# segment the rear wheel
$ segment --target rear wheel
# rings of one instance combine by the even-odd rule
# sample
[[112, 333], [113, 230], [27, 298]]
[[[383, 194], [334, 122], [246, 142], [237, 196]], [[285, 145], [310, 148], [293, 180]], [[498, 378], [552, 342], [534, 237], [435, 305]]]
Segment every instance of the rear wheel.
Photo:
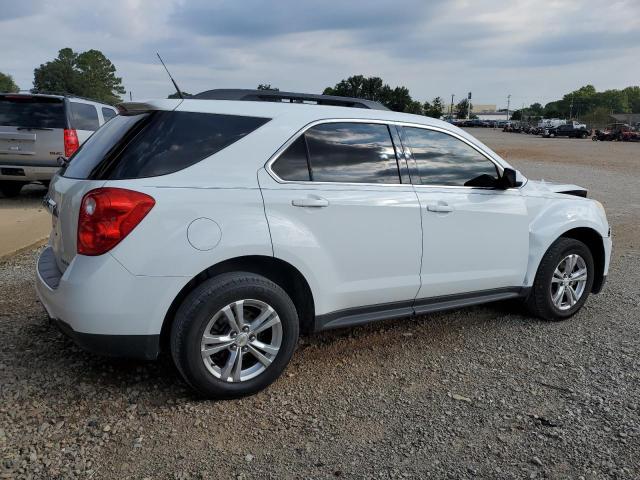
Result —
[[546, 320], [564, 320], [574, 315], [584, 304], [592, 288], [594, 279], [594, 262], [590, 251], [585, 244], [577, 240], [569, 238], [561, 238], [552, 244], [545, 254], [538, 269], [531, 292], [526, 302], [529, 309], [534, 315]]
[[9, 198], [18, 196], [22, 188], [26, 183], [18, 181], [0, 181], [0, 191], [3, 195], [5, 197]]
[[210, 398], [234, 398], [254, 393], [266, 387], [278, 378], [289, 362], [297, 343], [299, 328], [297, 312], [293, 303], [284, 290], [266, 278], [252, 273], [238, 272], [223, 274], [206, 281], [189, 294], [177, 311], [171, 334], [171, 351], [175, 364], [186, 381], [201, 394]]

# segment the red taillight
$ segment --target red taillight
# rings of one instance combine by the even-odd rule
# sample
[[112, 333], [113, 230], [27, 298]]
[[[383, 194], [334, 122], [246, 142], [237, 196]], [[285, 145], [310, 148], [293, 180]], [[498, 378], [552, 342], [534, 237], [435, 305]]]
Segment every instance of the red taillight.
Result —
[[74, 129], [64, 129], [64, 145], [65, 157], [68, 158], [80, 147], [79, 142], [76, 130]]
[[105, 187], [92, 190], [84, 196], [81, 204], [78, 223], [77, 246], [78, 254], [93, 256], [100, 255], [110, 250], [129, 234], [141, 221], [155, 205], [155, 200], [150, 196], [140, 192], [125, 189]]

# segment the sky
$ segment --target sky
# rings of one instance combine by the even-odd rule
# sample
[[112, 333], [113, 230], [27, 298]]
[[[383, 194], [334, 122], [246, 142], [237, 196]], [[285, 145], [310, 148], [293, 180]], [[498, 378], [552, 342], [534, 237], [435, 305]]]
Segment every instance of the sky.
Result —
[[99, 49], [112, 61], [134, 99], [165, 97], [174, 90], [154, 53], [159, 51], [183, 91], [194, 93], [214, 88], [253, 88], [264, 82], [283, 90], [317, 93], [351, 75], [379, 76], [392, 86], [405, 85], [416, 100], [424, 101], [440, 95], [448, 104], [453, 93], [458, 101], [471, 90], [474, 103], [505, 105], [510, 93], [512, 109], [536, 102], [547, 103], [578, 87], [591, 83], [599, 90], [640, 84], [640, 0], [367, 0], [234, 0], [0, 0], [0, 72], [11, 74], [21, 89], [31, 89], [34, 68], [54, 58], [60, 48], [70, 47], [75, 51]]

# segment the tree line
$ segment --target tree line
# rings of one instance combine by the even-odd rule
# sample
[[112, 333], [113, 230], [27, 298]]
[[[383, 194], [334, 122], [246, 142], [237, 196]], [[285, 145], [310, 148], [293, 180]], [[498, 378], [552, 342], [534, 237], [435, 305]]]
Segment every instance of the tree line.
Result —
[[550, 102], [543, 106], [539, 103], [534, 103], [523, 109], [516, 110], [512, 116], [513, 120], [528, 119], [534, 120], [541, 118], [576, 118], [595, 123], [600, 123], [605, 120], [613, 113], [640, 113], [640, 86], [630, 86], [620, 90], [616, 89], [611, 89], [600, 92], [592, 85], [587, 85], [564, 95], [562, 99]]
[[[125, 93], [121, 78], [116, 76], [116, 68], [110, 60], [101, 52], [93, 49], [80, 53], [76, 53], [70, 48], [64, 48], [59, 51], [56, 58], [35, 68], [32, 92], [37, 93], [62, 93], [75, 95], [93, 99], [108, 104], [115, 104], [122, 101], [121, 95]], [[19, 88], [11, 76], [0, 72], [0, 92], [18, 92]]]
[[[101, 52], [94, 49], [79, 53], [68, 47], [59, 51], [56, 58], [35, 68], [32, 92], [51, 93], [66, 93], [94, 99], [105, 103], [114, 104], [122, 101], [121, 97], [126, 91], [113, 63]], [[525, 108], [514, 111], [512, 119], [563, 118], [593, 119], [605, 117], [612, 113], [640, 113], [640, 86], [631, 86], [621, 90], [613, 89], [598, 92], [593, 85], [587, 85], [565, 95], [560, 99], [543, 105], [537, 102]], [[322, 93], [328, 95], [355, 97], [380, 102], [391, 110], [439, 118], [449, 113], [450, 108], [440, 96], [423, 102], [414, 99], [406, 86], [391, 86], [376, 76], [353, 75], [332, 86], [326, 87]], [[18, 92], [19, 88], [11, 76], [0, 72], [0, 92]], [[459, 118], [465, 118], [473, 107], [465, 97], [454, 106], [452, 114]], [[260, 84], [257, 89], [279, 91], [270, 84]], [[168, 98], [176, 98], [178, 94], [172, 93]], [[189, 93], [183, 92], [184, 97], [188, 97]]]

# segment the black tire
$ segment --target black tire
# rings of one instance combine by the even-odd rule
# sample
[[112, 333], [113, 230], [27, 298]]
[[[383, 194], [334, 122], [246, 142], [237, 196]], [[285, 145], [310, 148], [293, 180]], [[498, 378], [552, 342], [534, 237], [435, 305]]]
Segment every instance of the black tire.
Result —
[[[170, 340], [172, 357], [177, 368], [187, 383], [206, 398], [225, 399], [236, 398], [255, 393], [265, 388], [278, 378], [289, 363], [297, 344], [299, 332], [299, 323], [296, 309], [292, 301], [283, 289], [265, 277], [247, 272], [233, 272], [219, 275], [204, 282], [192, 291], [185, 299], [178, 309], [172, 326]], [[202, 336], [207, 325], [212, 316], [229, 304], [242, 299], [252, 299], [264, 302], [273, 308], [280, 318], [282, 329], [282, 341], [278, 352], [270, 365], [256, 377], [244, 381], [234, 382], [227, 382], [213, 375], [205, 366], [200, 353]]]
[[0, 191], [4, 197], [9, 198], [18, 196], [22, 188], [25, 184], [25, 182], [15, 181], [0, 181]]
[[[552, 244], [543, 257], [537, 271], [531, 291], [525, 303], [531, 313], [539, 318], [550, 321], [556, 321], [568, 319], [580, 310], [586, 301], [592, 289], [595, 271], [593, 257], [588, 247], [583, 243], [574, 239], [561, 237]], [[587, 278], [583, 293], [574, 306], [566, 310], [559, 309], [552, 301], [551, 288], [553, 274], [559, 263], [570, 254], [578, 254], [584, 259], [587, 270]]]

